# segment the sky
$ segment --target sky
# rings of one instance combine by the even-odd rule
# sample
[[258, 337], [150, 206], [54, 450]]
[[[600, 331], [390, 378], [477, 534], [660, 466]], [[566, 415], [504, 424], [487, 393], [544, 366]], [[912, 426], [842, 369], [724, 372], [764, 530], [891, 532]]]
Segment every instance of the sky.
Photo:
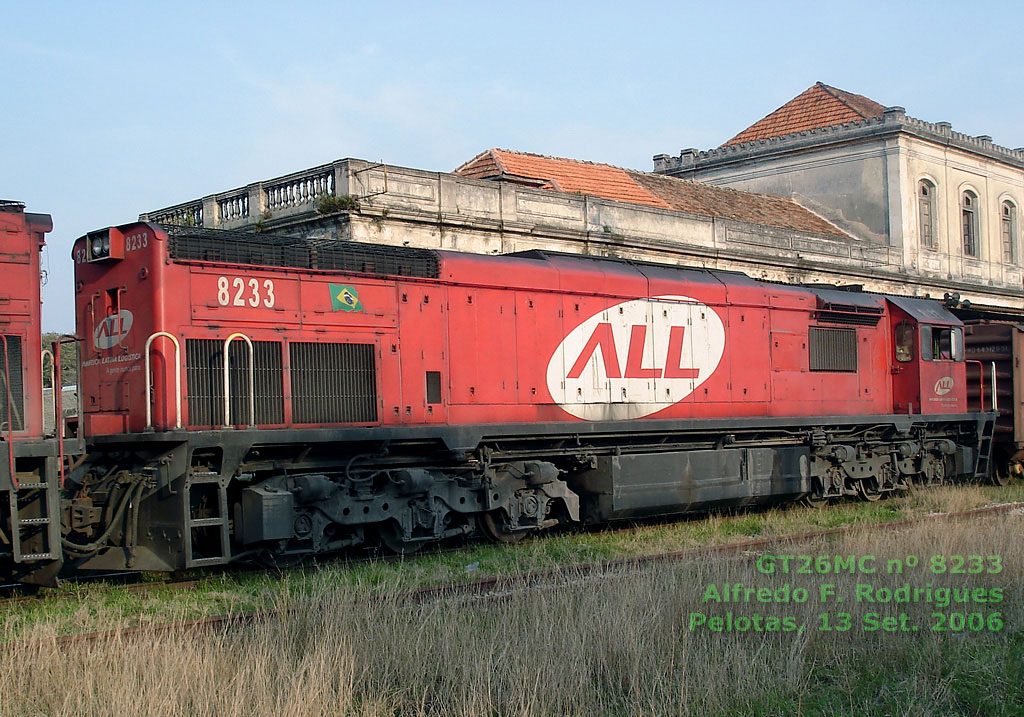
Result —
[[910, 116], [932, 122], [949, 121], [958, 132], [992, 135], [995, 144], [1024, 147], [1022, 63], [1016, 39], [1024, 14], [1021, 3], [632, 2], [379, 3], [323, 2], [61, 2], [0, 0], [0, 97], [0, 198], [25, 201], [28, 211], [52, 214], [54, 225], [44, 256], [44, 331], [74, 331], [72, 242], [87, 231], [137, 220], [138, 214], [347, 157], [446, 172], [491, 146], [651, 170], [654, 154], [715, 147], [818, 81], [905, 109]]

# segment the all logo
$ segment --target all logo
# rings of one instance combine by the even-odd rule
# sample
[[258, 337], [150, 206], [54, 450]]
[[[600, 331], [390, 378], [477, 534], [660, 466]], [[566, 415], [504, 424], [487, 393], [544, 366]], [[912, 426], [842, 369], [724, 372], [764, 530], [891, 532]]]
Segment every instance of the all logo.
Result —
[[115, 348], [129, 332], [133, 324], [133, 313], [123, 308], [117, 313], [111, 314], [98, 325], [94, 332], [94, 345], [99, 350]]
[[954, 381], [952, 377], [947, 376], [938, 379], [934, 386], [934, 393], [940, 396], [948, 394], [954, 387]]
[[691, 298], [682, 296], [662, 296], [620, 303], [590, 317], [570, 332], [554, 351], [547, 368], [547, 386], [556, 403], [572, 415], [585, 420], [617, 420], [639, 418], [655, 413], [686, 398], [713, 374], [722, 359], [725, 345], [725, 332], [722, 320], [710, 307]]

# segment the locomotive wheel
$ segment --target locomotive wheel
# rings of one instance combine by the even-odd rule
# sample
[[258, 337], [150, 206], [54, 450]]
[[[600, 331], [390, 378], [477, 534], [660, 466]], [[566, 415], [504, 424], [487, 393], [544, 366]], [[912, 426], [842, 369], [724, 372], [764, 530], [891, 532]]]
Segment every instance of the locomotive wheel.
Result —
[[856, 489], [859, 497], [863, 500], [869, 502], [874, 502], [880, 500], [882, 496], [882, 492], [878, 488], [878, 483], [876, 478], [867, 478], [856, 482]]
[[482, 533], [493, 542], [504, 544], [515, 544], [525, 537], [527, 531], [512, 531], [508, 529], [507, 520], [503, 511], [496, 510], [487, 513], [483, 513], [477, 516], [478, 525]]
[[403, 538], [401, 529], [397, 522], [393, 520], [388, 520], [378, 526], [378, 534], [381, 541], [389, 550], [399, 555], [408, 555], [416, 552], [422, 545], [423, 541], [407, 541]]
[[819, 509], [829, 506], [830, 499], [822, 496], [816, 496], [813, 494], [809, 494], [801, 500], [802, 504], [808, 507]]
[[991, 483], [997, 486], [1007, 486], [1010, 482], [1010, 473], [1007, 466], [996, 465], [993, 468], [989, 477]]
[[[800, 501], [803, 505], [814, 508], [823, 508], [829, 505], [830, 499], [822, 495], [817, 495], [818, 489], [822, 487], [821, 482], [818, 478], [812, 478], [812, 492], [807, 495]], [[823, 488], [820, 493], [825, 493]]]

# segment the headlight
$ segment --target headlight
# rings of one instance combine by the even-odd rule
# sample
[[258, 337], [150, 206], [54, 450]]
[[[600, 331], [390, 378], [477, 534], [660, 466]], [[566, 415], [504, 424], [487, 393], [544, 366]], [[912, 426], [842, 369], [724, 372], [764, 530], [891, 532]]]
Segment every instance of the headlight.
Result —
[[[123, 259], [125, 255], [125, 238], [124, 233], [120, 228], [112, 227], [105, 230], [93, 232], [84, 237], [86, 257], [83, 258], [88, 262], [115, 260]], [[146, 236], [141, 234], [138, 236]]]

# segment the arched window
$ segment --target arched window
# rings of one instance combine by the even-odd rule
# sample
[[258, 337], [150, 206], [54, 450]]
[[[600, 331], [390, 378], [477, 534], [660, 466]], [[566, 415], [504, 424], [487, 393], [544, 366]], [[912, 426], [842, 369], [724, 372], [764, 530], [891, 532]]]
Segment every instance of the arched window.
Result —
[[919, 183], [918, 188], [919, 234], [921, 247], [931, 249], [936, 249], [934, 218], [935, 194], [935, 185], [926, 179], [922, 179]]
[[980, 257], [978, 235], [978, 196], [973, 192], [968, 190], [963, 192], [961, 205], [962, 217], [962, 229], [963, 251], [966, 256]]
[[1014, 203], [1010, 201], [1004, 201], [1001, 205], [1001, 236], [1002, 254], [1003, 262], [1012, 264], [1016, 263], [1017, 255], [1017, 209]]

